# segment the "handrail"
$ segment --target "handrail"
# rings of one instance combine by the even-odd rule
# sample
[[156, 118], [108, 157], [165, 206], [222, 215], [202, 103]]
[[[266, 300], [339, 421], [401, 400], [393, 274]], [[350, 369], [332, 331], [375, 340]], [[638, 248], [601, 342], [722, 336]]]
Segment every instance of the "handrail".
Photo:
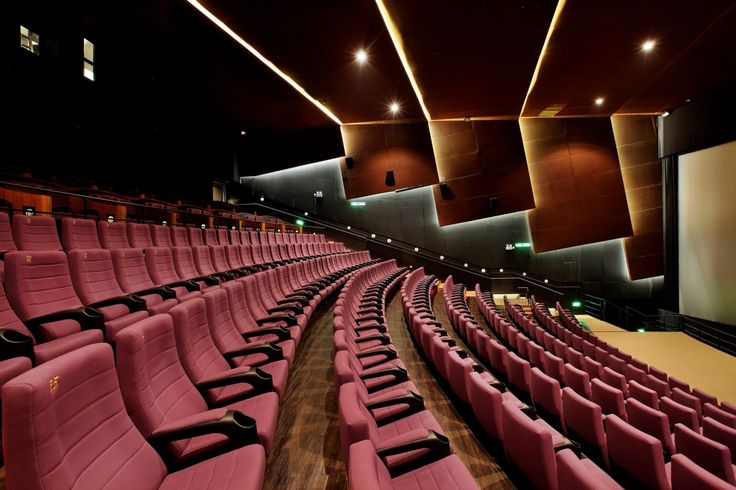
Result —
[[539, 288], [561, 297], [565, 297], [568, 292], [576, 292], [582, 289], [580, 285], [545, 281], [515, 268], [487, 268], [485, 273], [481, 271], [482, 267], [468, 263], [467, 268], [464, 261], [451, 257], [440, 258], [440, 253], [405, 242], [376, 234], [339, 223], [279, 204], [279, 208], [272, 202], [257, 202], [239, 203], [234, 206], [254, 207], [261, 208], [307, 222], [314, 223], [324, 229], [328, 229], [357, 239], [375, 243], [391, 249], [415, 256], [442, 266], [453, 268], [466, 274], [492, 281], [513, 280]]

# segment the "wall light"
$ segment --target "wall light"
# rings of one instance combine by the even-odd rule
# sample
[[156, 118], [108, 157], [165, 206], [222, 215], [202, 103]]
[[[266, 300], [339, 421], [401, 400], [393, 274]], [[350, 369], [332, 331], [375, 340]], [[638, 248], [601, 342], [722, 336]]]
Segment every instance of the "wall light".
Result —
[[392, 239], [388, 238], [387, 241], [387, 243], [391, 243], [392, 241]]
[[261, 203], [262, 202], [266, 201], [265, 200], [265, 199], [262, 195], [260, 198]]
[[522, 276], [526, 276], [528, 274], [526, 272], [522, 272]]
[[445, 256], [444, 258], [444, 255], [440, 255], [440, 260], [444, 260]]
[[544, 283], [548, 283], [550, 281], [548, 279], [544, 279]]
[[351, 226], [348, 225], [347, 228], [347, 230], [351, 230]]
[[482, 268], [481, 271], [481, 273], [486, 273], [486, 269], [484, 268]]
[[463, 263], [464, 267], [468, 268], [466, 267], [468, 267], [468, 263], [464, 263], [464, 265]]
[[419, 252], [419, 248], [417, 247], [415, 247], [414, 250], [414, 252]]
[[371, 238], [375, 239], [376, 238], [376, 234], [374, 233], [372, 233], [371, 236]]
[[163, 220], [162, 222], [162, 226], [167, 226], [167, 224], [168, 224], [166, 220]]
[[501, 267], [499, 270], [499, 273], [503, 273], [504, 271], [503, 267], [502, 269]]

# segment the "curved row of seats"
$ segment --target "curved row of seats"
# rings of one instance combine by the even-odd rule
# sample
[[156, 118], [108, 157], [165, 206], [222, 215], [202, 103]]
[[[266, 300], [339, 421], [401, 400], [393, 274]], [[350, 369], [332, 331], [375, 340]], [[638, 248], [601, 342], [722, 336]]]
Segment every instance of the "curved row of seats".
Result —
[[[231, 488], [260, 488], [277, 423], [280, 399], [283, 395], [297, 346], [311, 314], [322, 300], [344, 284], [359, 268], [373, 263], [366, 251], [335, 256], [340, 266], [310, 281], [299, 284], [279, 282], [285, 269], [305, 267], [309, 260], [242, 277], [213, 286], [161, 313], [140, 319], [116, 332], [114, 355], [110, 345], [100, 342], [78, 348], [49, 360], [8, 381], [2, 389], [6, 478], [9, 488]], [[269, 287], [268, 300], [258, 294]]]
[[[519, 328], [508, 322], [497, 308], [490, 293], [484, 293], [476, 285], [476, 302], [487, 323], [504, 345], [493, 339], [477, 344], [479, 355], [487, 359], [497, 372], [504, 373], [510, 384], [529, 398], [538, 410], [558, 422], [568, 435], [581, 444], [585, 452], [626, 485], [643, 485], [653, 488], [685, 488], [697, 481], [702, 483], [713, 479], [713, 473], [724, 479], [716, 483], [735, 484], [728, 447], [703, 437], [694, 413], [666, 396], [662, 397], [661, 413], [657, 393], [647, 387], [647, 379], [636, 374], [639, 369], [625, 361], [603, 364], [565, 342], [565, 337], [560, 331], [560, 339], [549, 333], [526, 315], [520, 307], [505, 300], [506, 310], [510, 318]], [[712, 433], [717, 422], [720, 434], [732, 429], [712, 419], [708, 424]], [[468, 342], [473, 343], [478, 334], [468, 328]], [[464, 296], [464, 286], [456, 284], [456, 294]], [[680, 453], [669, 463], [664, 462], [675, 452]], [[720, 436], [733, 444], [734, 436]], [[599, 360], [607, 361], [611, 355]], [[671, 421], [665, 411], [672, 414]]]
[[460, 459], [453, 453], [440, 425], [426, 408], [417, 388], [408, 378], [405, 367], [392, 346], [385, 318], [386, 298], [404, 278], [406, 269], [396, 269], [395, 261], [356, 274], [342, 293], [335, 315], [335, 372], [339, 395], [340, 434], [344, 457], [348, 467], [350, 488], [357, 490], [424, 488], [478, 489], [477, 484]]

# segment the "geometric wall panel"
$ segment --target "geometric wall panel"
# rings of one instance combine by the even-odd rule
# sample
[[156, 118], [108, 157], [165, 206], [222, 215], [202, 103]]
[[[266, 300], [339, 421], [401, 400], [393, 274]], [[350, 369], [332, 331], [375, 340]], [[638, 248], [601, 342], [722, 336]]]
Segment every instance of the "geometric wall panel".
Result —
[[[341, 130], [346, 156], [352, 157], [352, 168], [348, 170], [345, 159], [341, 159], [341, 168], [344, 187], [348, 199], [372, 195], [410, 187], [429, 185], [438, 182], [437, 172], [428, 125], [424, 122], [403, 124], [377, 124], [343, 125]], [[392, 172], [394, 183], [387, 177], [388, 172]]]
[[661, 163], [658, 157], [657, 146], [657, 134], [654, 117], [643, 115], [622, 115], [611, 118], [633, 230], [633, 236], [624, 239], [624, 248], [627, 260], [630, 279], [634, 280], [662, 275], [664, 273], [663, 258], [662, 177]]
[[[518, 121], [514, 120], [464, 121], [434, 121], [429, 123], [436, 158], [439, 178], [446, 186], [434, 185], [433, 190], [435, 205], [440, 226], [470, 221], [534, 208], [534, 200]], [[495, 198], [492, 207], [491, 198]]]
[[632, 227], [610, 118], [522, 118], [520, 125], [536, 206], [528, 215], [530, 230], [535, 252], [542, 252], [613, 239], [632, 236]]

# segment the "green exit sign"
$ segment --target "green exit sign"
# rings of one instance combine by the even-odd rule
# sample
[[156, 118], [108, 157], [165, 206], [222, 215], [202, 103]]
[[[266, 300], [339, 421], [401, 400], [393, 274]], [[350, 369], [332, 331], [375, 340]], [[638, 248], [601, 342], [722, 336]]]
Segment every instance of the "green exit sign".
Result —
[[366, 202], [362, 201], [351, 201], [350, 204], [351, 207], [364, 207], [366, 206]]
[[532, 247], [532, 243], [528, 242], [518, 242], [514, 244], [515, 248], [520, 249], [520, 248], [525, 249], [529, 249]]
[[298, 219], [297, 218], [296, 223], [298, 226], [302, 226], [304, 225], [304, 221], [302, 219]]
[[579, 300], [574, 300], [571, 302], [571, 306], [574, 308], [579, 308], [582, 306], [582, 302]]

